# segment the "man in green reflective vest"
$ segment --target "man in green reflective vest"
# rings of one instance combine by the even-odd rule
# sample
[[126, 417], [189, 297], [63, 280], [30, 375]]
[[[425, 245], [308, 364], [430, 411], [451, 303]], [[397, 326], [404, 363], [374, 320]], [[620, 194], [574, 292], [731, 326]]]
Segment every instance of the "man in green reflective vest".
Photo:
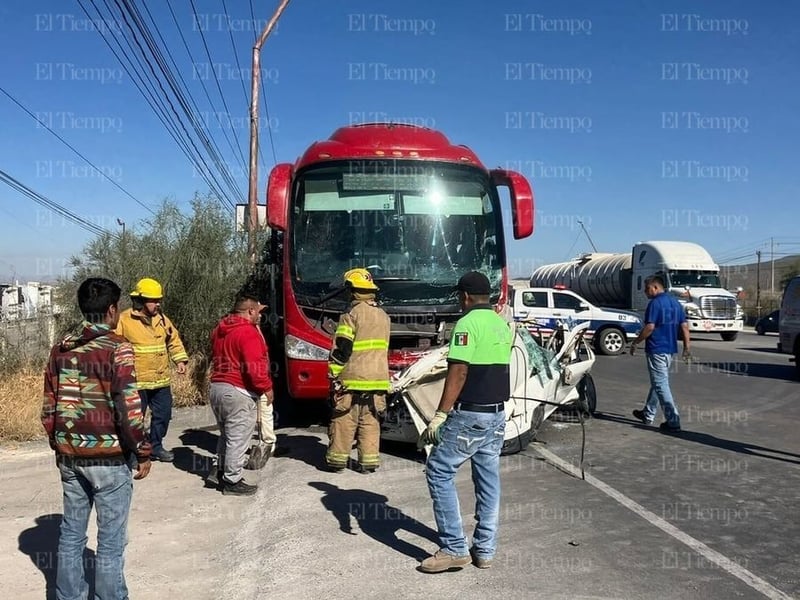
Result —
[[328, 469], [341, 472], [348, 464], [354, 439], [358, 439], [358, 464], [362, 473], [373, 473], [379, 466], [380, 417], [386, 410], [386, 394], [389, 388], [388, 354], [390, 331], [390, 318], [375, 302], [377, 287], [367, 269], [357, 268], [344, 273], [344, 282], [351, 295], [351, 309], [340, 317], [329, 358], [329, 375], [332, 381], [331, 401], [332, 415], [329, 430], [330, 442], [325, 456]]

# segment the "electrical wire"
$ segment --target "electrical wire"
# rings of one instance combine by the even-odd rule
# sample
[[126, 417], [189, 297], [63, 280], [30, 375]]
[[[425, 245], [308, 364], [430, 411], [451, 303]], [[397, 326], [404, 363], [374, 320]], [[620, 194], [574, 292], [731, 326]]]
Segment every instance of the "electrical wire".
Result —
[[[202, 156], [195, 156], [186, 140], [181, 135], [179, 128], [161, 103], [158, 95], [149, 88], [146, 80], [136, 68], [129, 57], [133, 55], [143, 72], [144, 67], [128, 41], [122, 36], [132, 50], [128, 53], [122, 46], [121, 42], [115, 36], [107, 36], [102, 28], [97, 28], [98, 33], [131, 79], [135, 86], [169, 134], [221, 203], [225, 196]], [[118, 19], [112, 14], [106, 17], [92, 0], [88, 0], [101, 19], [107, 19], [119, 26]], [[82, 0], [78, 0], [79, 5], [89, 19], [93, 18], [84, 4]], [[118, 45], [119, 51], [112, 45], [109, 37]]]
[[155, 212], [148, 206], [134, 196], [104, 172], [73, 146], [41, 120], [6, 90], [0, 85], [0, 92], [6, 96], [21, 109], [35, 120], [43, 127], [94, 169], [98, 173], [110, 182], [135, 202], [155, 216]]
[[[231, 43], [232, 49], [238, 72], [242, 74], [242, 71], [238, 57], [238, 53], [231, 27], [230, 18], [226, 0], [221, 0], [223, 10], [227, 20], [229, 38]], [[240, 81], [245, 102], [245, 106], [249, 116], [250, 104], [250, 100], [246, 90], [243, 77]], [[259, 145], [258, 152], [261, 167], [266, 169], [262, 151]]]
[[[198, 27], [197, 29], [201, 37], [202, 43], [208, 58], [211, 72], [226, 113], [230, 119], [231, 112], [228, 106], [223, 93], [216, 70], [214, 67], [215, 64], [212, 58], [202, 27]], [[235, 128], [231, 128], [236, 144], [236, 148], [238, 151], [242, 164], [246, 172], [246, 164], [239, 139]], [[197, 21], [197, 13], [194, 0], [189, 0], [193, 14]], [[241, 69], [239, 72], [241, 76]]]
[[[202, 127], [198, 126], [197, 118], [191, 111], [185, 98], [175, 84], [175, 79], [165, 62], [146, 25], [141, 19], [131, 0], [113, 0], [120, 11], [126, 26], [132, 35], [133, 41], [142, 55], [152, 75], [171, 110], [177, 119], [192, 145], [199, 154], [193, 139], [189, 135], [174, 105], [143, 48], [139, 39], [141, 37], [155, 59], [164, 77], [167, 84], [184, 113], [189, 119], [192, 128], [219, 171], [234, 197], [240, 194], [227, 166], [212, 146]], [[235, 204], [231, 199], [226, 197], [228, 203], [232, 209]], [[133, 25], [139, 31], [139, 37], [134, 30]]]
[[[231, 150], [235, 156], [237, 148], [230, 139], [222, 123], [219, 112], [216, 108], [206, 85], [203, 77], [198, 77], [201, 87], [208, 102], [220, 127], [222, 134]], [[175, 13], [171, 4], [167, 2], [167, 6], [182, 43], [193, 66], [193, 69], [196, 69], [195, 65], [199, 64], [195, 59], [191, 50]], [[246, 166], [243, 161], [242, 166], [246, 173]], [[180, 72], [173, 59], [176, 71]], [[150, 15], [147, 5], [145, 3], [145, 9]], [[209, 66], [213, 72], [213, 63], [209, 64]], [[150, 14], [151, 20], [155, 25], [155, 21]], [[162, 39], [162, 43], [166, 49], [166, 44]], [[186, 87], [188, 92], [188, 86], [184, 83], [184, 87]], [[195, 13], [195, 19], [199, 18]], [[170, 53], [167, 48], [168, 55]], [[200, 110], [196, 109], [198, 113]], [[228, 114], [230, 119], [230, 112]], [[158, 31], [157, 25], [156, 30]], [[218, 146], [217, 151], [219, 152]], [[197, 106], [195, 102], [195, 107]]]
[[57, 214], [88, 231], [97, 235], [107, 235], [120, 238], [119, 234], [112, 233], [79, 216], [60, 204], [45, 197], [4, 171], [0, 169], [0, 182], [4, 183], [13, 189], [29, 198], [38, 204]]

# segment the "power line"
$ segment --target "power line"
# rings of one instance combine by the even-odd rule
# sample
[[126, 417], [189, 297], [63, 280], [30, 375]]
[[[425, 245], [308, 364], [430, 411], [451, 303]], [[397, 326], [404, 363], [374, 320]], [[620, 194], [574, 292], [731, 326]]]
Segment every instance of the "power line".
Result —
[[[219, 114], [215, 107], [203, 78], [201, 76], [199, 80], [201, 87], [218, 123], [219, 123], [222, 134], [235, 156], [237, 149], [228, 136], [222, 124]], [[176, 15], [170, 3], [167, 3], [167, 7], [169, 11], [180, 38], [194, 69], [194, 65], [197, 64], [192, 53]], [[178, 68], [173, 58], [173, 65], [178, 72], [182, 82], [190, 97], [192, 96], [188, 91], [188, 87], [182, 77]], [[146, 4], [145, 5], [145, 9], [150, 16], [151, 20], [158, 31], [157, 25], [150, 14]], [[162, 38], [162, 44], [167, 48], [166, 43]], [[246, 173], [246, 166], [243, 161], [242, 165]], [[196, 109], [198, 113], [199, 110], [196, 103], [194, 103]], [[167, 51], [171, 58], [171, 54]], [[209, 66], [213, 68], [213, 64]], [[217, 151], [219, 152], [218, 146]], [[196, 14], [195, 17], [197, 19]]]
[[[220, 155], [213, 149], [210, 142], [203, 129], [199, 127], [195, 116], [188, 105], [185, 98], [177, 88], [174, 77], [166, 64], [145, 23], [141, 20], [138, 12], [132, 5], [130, 0], [113, 0], [122, 14], [123, 21], [133, 37], [133, 41], [139, 50], [160, 90], [185, 132], [189, 135], [168, 95], [154, 69], [129, 21], [128, 16], [130, 17], [157, 63], [167, 85], [172, 92], [185, 115], [189, 118], [190, 124], [201, 143], [205, 148], [234, 196], [239, 193], [229, 170], [222, 160]], [[232, 209], [235, 203], [226, 197], [226, 200]], [[190, 137], [190, 142], [195, 149], [199, 153], [193, 141]]]
[[[239, 60], [237, 48], [232, 31], [230, 20], [230, 15], [227, 6], [226, 0], [221, 0], [223, 9], [228, 25], [228, 29], [229, 39], [231, 43], [233, 55], [237, 66], [237, 70], [241, 75], [242, 69]], [[240, 82], [245, 102], [244, 105], [249, 115], [249, 106], [250, 104], [244, 81], [244, 78], [240, 77]], [[259, 146], [258, 150], [259, 158], [262, 168], [266, 169], [261, 149]]]
[[[143, 73], [144, 67], [130, 43], [125, 37], [121, 36], [130, 48], [130, 52], [126, 52], [119, 40], [111, 36], [119, 48], [119, 53], [114, 47], [102, 28], [97, 28], [98, 33], [130, 78], [134, 85], [143, 97], [172, 138], [197, 170], [220, 202], [225, 196], [217, 184], [216, 180], [202, 156], [194, 155], [188, 143], [182, 136], [176, 124], [162, 104], [163, 100], [153, 91], [148, 87], [148, 83], [129, 57], [130, 67], [123, 58], [133, 54]], [[101, 19], [107, 19], [119, 25], [118, 21], [112, 13], [107, 17], [102, 13], [93, 0], [89, 1]], [[93, 18], [83, 4], [83, 0], [78, 0], [79, 5], [89, 19]], [[107, 10], [111, 11], [106, 4]]]
[[[209, 62], [210, 70], [212, 74], [219, 94], [226, 112], [230, 118], [231, 113], [224, 96], [217, 74], [215, 67], [214, 69], [215, 64], [212, 59], [202, 27], [197, 27]], [[236, 147], [239, 153], [243, 166], [247, 164], [244, 157], [235, 127], [231, 129], [236, 143]], [[189, 0], [196, 22], [197, 20], [197, 14], [194, 0]]]
[[42, 121], [33, 113], [23, 105], [13, 96], [0, 85], [0, 91], [5, 95], [21, 109], [35, 120], [43, 127], [94, 169], [96, 171], [134, 201], [155, 216], [155, 212], [152, 209], [135, 197], [110, 177], [79, 151]]
[[50, 200], [32, 189], [4, 171], [0, 169], [0, 182], [4, 183], [15, 190], [31, 199], [38, 204], [70, 221], [88, 231], [97, 235], [106, 235], [119, 237], [72, 212], [68, 209], [54, 201]]

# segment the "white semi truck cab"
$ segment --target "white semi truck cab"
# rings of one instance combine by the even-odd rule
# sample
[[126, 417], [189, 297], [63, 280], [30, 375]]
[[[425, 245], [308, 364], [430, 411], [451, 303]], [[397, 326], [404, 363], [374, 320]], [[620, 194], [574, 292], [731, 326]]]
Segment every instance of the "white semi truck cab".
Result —
[[635, 245], [632, 252], [632, 293], [635, 311], [643, 313], [648, 300], [644, 292], [644, 280], [651, 275], [661, 275], [665, 280], [665, 289], [677, 298], [684, 308], [690, 331], [696, 333], [720, 333], [723, 340], [733, 341], [744, 326], [744, 315], [735, 295], [722, 287], [719, 275], [719, 267], [704, 248], [692, 242], [648, 242]]

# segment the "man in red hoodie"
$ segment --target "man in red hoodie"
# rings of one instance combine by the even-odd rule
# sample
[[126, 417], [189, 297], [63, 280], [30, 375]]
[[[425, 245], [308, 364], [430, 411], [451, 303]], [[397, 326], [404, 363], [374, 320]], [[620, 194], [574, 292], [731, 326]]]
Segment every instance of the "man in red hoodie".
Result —
[[268, 351], [265, 340], [258, 327], [263, 306], [255, 296], [245, 293], [237, 295], [232, 313], [223, 317], [211, 335], [212, 351], [212, 371], [210, 389], [210, 403], [218, 424], [220, 432], [217, 448], [218, 482], [224, 495], [253, 495], [258, 486], [246, 483], [243, 478], [243, 470], [247, 462], [246, 456], [257, 420], [257, 404], [261, 395], [265, 394], [271, 404], [273, 398], [272, 383], [270, 376]]

